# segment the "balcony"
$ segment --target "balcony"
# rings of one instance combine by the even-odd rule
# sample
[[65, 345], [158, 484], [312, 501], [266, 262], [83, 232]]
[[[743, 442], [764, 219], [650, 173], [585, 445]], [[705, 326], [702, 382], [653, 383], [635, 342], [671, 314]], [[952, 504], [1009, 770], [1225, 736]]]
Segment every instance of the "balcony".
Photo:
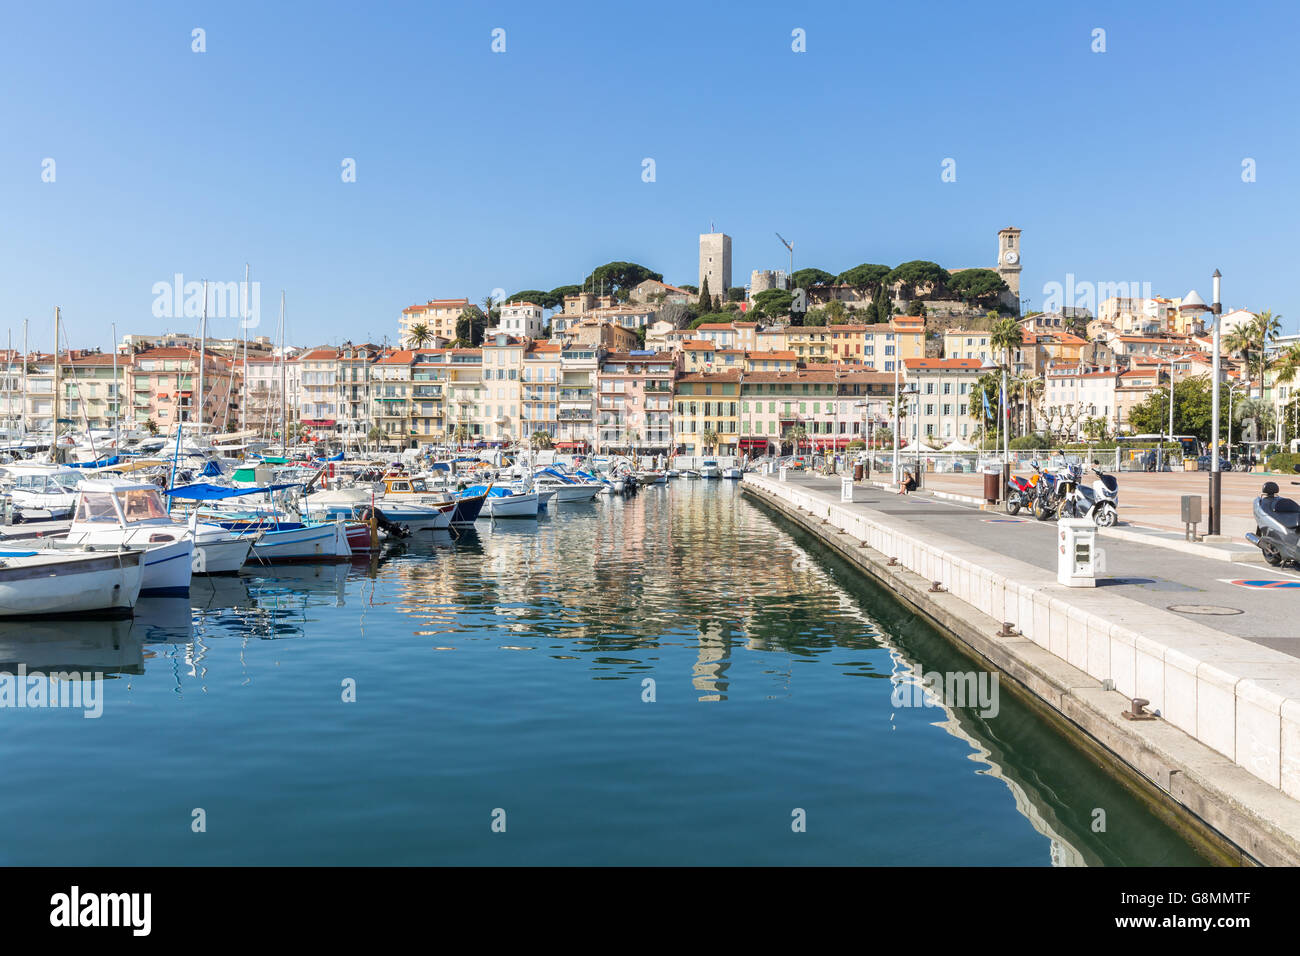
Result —
[[588, 388], [561, 388], [559, 392], [559, 399], [562, 401], [590, 401], [593, 389]]
[[591, 408], [581, 409], [573, 409], [560, 409], [557, 418], [560, 421], [590, 421], [593, 417]]
[[443, 393], [441, 385], [431, 386], [424, 386], [418, 385], [414, 387], [412, 394], [414, 398], [440, 398]]

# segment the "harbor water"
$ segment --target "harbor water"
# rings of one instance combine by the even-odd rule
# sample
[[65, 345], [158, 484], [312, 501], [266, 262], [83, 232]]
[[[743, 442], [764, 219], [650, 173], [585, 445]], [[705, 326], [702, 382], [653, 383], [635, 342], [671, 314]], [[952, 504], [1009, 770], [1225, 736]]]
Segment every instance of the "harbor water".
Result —
[[480, 864], [1183, 865], [1203, 862], [1184, 839], [985, 674], [979, 698], [955, 702], [922, 686], [923, 675], [974, 674], [980, 668], [861, 574], [742, 496], [735, 482], [678, 480], [631, 496], [561, 507], [539, 520], [483, 522], [466, 535], [422, 532], [370, 562], [246, 570], [237, 578], [196, 579], [189, 599], [143, 600], [135, 620], [0, 624], [0, 662], [5, 672], [103, 672], [96, 710], [6, 700], [0, 710], [0, 757], [9, 771], [0, 793], [2, 864]]

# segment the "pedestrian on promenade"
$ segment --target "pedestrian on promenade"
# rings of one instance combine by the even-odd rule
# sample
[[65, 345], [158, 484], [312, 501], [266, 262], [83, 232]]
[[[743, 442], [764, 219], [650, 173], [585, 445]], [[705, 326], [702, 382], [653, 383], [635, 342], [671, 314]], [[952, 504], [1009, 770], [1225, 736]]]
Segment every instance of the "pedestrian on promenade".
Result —
[[899, 494], [907, 494], [916, 489], [917, 485], [916, 478], [910, 470], [904, 471], [902, 479], [900, 483]]

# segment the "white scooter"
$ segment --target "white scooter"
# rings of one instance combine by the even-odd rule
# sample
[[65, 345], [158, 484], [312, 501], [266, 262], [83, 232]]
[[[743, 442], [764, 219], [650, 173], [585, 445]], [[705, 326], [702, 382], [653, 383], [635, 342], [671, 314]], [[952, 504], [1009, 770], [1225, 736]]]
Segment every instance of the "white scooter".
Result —
[[1060, 512], [1063, 516], [1089, 518], [1099, 527], [1111, 527], [1116, 524], [1118, 503], [1117, 482], [1114, 477], [1100, 470], [1098, 462], [1094, 460], [1092, 470], [1099, 478], [1089, 487], [1082, 482], [1081, 467], [1075, 466], [1070, 499], [1062, 503]]

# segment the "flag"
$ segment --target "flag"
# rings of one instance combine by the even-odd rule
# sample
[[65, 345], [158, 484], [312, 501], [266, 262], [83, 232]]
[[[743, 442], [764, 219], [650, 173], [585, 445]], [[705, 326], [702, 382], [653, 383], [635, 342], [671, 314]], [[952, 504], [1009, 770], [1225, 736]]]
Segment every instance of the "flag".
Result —
[[986, 419], [992, 417], [990, 406], [987, 395], [987, 391], [981, 389], [981, 394], [983, 402], [984, 416]]

